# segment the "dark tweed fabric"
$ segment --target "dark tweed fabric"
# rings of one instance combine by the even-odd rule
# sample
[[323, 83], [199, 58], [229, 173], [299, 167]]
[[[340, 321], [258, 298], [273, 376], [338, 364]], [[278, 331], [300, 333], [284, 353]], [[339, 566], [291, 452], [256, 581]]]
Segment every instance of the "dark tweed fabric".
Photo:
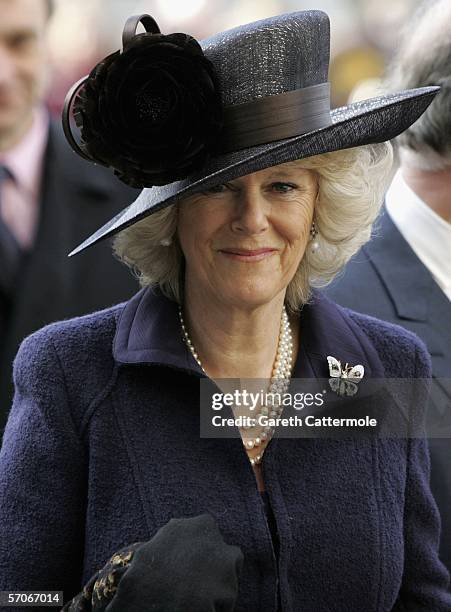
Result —
[[[175, 303], [144, 290], [127, 303], [92, 315], [47, 326], [24, 341], [15, 364], [16, 394], [0, 453], [0, 590], [64, 590], [66, 601], [74, 597], [115, 552], [134, 542], [147, 542], [172, 518], [186, 518], [209, 514], [215, 519], [225, 543], [240, 547], [244, 557], [235, 612], [275, 612], [277, 599], [277, 576], [274, 551], [263, 503], [241, 440], [199, 438], [199, 369], [182, 342]], [[267, 449], [263, 464], [265, 484], [279, 535], [278, 571], [283, 612], [380, 612], [384, 611], [451, 612], [451, 597], [446, 591], [449, 576], [438, 558], [439, 516], [428, 486], [429, 460], [425, 439], [368, 439], [364, 440], [286, 439], [274, 437]], [[422, 377], [430, 375], [430, 364], [424, 345], [412, 334], [398, 327], [348, 311], [322, 298], [302, 310], [303, 339], [298, 366], [323, 369], [326, 354], [343, 355], [349, 363], [362, 363], [368, 373], [384, 370], [387, 377]]]

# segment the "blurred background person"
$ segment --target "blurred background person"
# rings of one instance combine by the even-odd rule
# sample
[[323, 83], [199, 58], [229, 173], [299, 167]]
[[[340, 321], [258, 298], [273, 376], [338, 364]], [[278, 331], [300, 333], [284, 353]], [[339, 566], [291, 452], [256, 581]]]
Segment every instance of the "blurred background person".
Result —
[[442, 90], [422, 117], [397, 139], [400, 166], [386, 195], [386, 206], [372, 241], [364, 247], [347, 266], [344, 276], [326, 291], [336, 301], [355, 310], [397, 323], [418, 334], [426, 344], [432, 357], [434, 384], [429, 416], [429, 427], [431, 462], [431, 486], [442, 516], [441, 558], [451, 570], [451, 300], [451, 37], [451, 3], [447, 0], [439, 0], [420, 7], [407, 29], [389, 70], [387, 84], [392, 91], [437, 84], [442, 85]]
[[53, 7], [52, 0], [0, 0], [0, 433], [2, 432], [11, 401], [12, 387], [12, 362], [21, 340], [27, 335], [49, 322], [86, 313], [128, 298], [137, 290], [137, 284], [117, 262], [111, 259], [107, 244], [75, 260], [68, 259], [67, 253], [97, 226], [134, 199], [138, 193], [119, 182], [107, 169], [87, 163], [73, 153], [64, 139], [59, 121], [52, 120], [44, 104], [50, 78], [47, 30]]

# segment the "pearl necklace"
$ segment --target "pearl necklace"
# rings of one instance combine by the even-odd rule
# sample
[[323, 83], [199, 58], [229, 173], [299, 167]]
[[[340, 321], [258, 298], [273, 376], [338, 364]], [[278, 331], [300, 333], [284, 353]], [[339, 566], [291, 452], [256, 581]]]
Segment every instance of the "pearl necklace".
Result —
[[[274, 394], [274, 400], [270, 408], [266, 405], [256, 412], [253, 418], [257, 424], [260, 416], [275, 418], [279, 417], [283, 410], [283, 405], [278, 401], [278, 397], [282, 398], [284, 393], [289, 389], [292, 367], [293, 349], [292, 332], [285, 306], [282, 312], [277, 352], [273, 368], [271, 382], [269, 386], [267, 395]], [[248, 435], [242, 442], [247, 451], [257, 447], [273, 437], [275, 430], [272, 426], [265, 426], [253, 424], [239, 428], [246, 431], [260, 426], [260, 433], [252, 437]], [[179, 306], [179, 317], [184, 340], [193, 357], [204, 373], [208, 377], [186, 329], [181, 306]], [[251, 465], [258, 465], [262, 460], [265, 448], [260, 453], [250, 459]]]

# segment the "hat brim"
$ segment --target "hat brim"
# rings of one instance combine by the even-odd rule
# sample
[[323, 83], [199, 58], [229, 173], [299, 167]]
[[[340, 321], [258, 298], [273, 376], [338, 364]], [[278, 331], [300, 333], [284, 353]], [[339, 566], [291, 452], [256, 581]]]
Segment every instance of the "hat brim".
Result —
[[440, 89], [439, 87], [422, 87], [393, 94], [389, 94], [354, 103], [331, 111], [331, 124], [323, 128], [294, 137], [225, 154], [212, 158], [207, 166], [201, 172], [186, 179], [163, 186], [144, 189], [135, 201], [100, 228], [72, 251], [68, 256], [73, 256], [100, 241], [112, 236], [149, 215], [181, 199], [206, 188], [276, 165], [325, 153], [373, 143], [383, 142], [394, 138], [415, 122], [427, 108]]

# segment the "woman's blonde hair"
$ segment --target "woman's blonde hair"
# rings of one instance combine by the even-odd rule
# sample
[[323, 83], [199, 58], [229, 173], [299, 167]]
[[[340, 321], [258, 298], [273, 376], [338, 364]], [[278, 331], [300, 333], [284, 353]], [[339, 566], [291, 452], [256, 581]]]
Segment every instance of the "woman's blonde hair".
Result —
[[[372, 225], [378, 215], [389, 180], [393, 157], [391, 144], [387, 142], [328, 153], [296, 161], [299, 167], [314, 170], [318, 175], [318, 195], [314, 215], [318, 245], [317, 251], [307, 248], [298, 269], [287, 288], [286, 303], [291, 310], [297, 311], [309, 298], [312, 287], [320, 288], [328, 284], [370, 237]], [[184, 258], [176, 235], [177, 225], [177, 205], [171, 205], [145, 218], [119, 233], [115, 238], [113, 246], [116, 256], [133, 270], [142, 286], [158, 286], [167, 297], [181, 304], [183, 293], [183, 270]]]

